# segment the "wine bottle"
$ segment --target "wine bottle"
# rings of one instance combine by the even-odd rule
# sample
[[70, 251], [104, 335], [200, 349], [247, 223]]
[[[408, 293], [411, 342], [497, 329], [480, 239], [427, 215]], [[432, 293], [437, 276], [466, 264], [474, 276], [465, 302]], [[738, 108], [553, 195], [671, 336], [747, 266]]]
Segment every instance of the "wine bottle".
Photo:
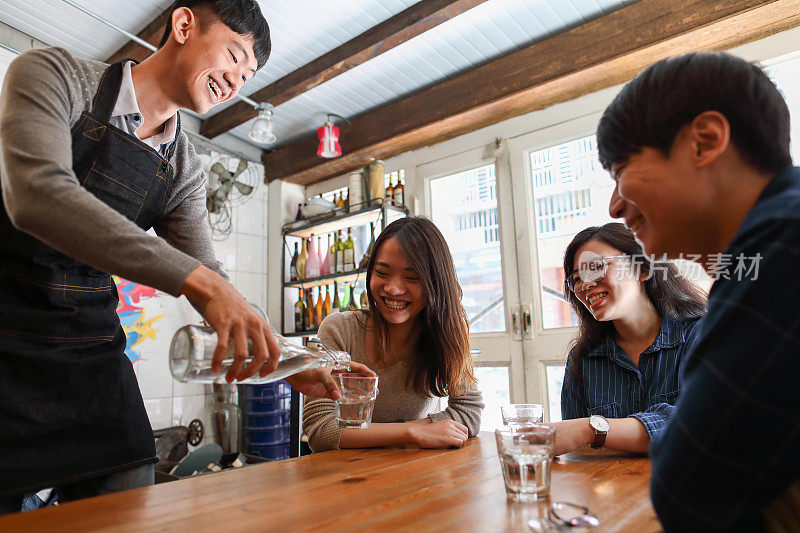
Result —
[[[235, 346], [231, 339], [224, 355], [220, 372], [214, 373], [211, 369], [213, 357], [218, 341], [217, 335], [213, 328], [193, 325], [189, 325], [179, 329], [172, 339], [169, 355], [170, 370], [174, 379], [181, 382], [210, 383], [224, 383], [226, 374], [234, 362]], [[290, 342], [273, 329], [273, 334], [281, 351], [277, 368], [262, 378], [257, 371], [253, 376], [241, 381], [245, 383], [267, 383], [276, 381], [305, 370], [324, 367], [330, 367], [336, 370], [349, 369], [350, 357], [346, 352], [328, 350], [318, 339], [311, 339], [305, 347]], [[244, 365], [249, 364], [253, 358], [252, 342], [248, 340], [248, 356]]]
[[360, 262], [358, 268], [360, 270], [366, 268], [368, 262], [371, 254], [374, 248], [375, 243], [374, 228], [374, 223], [370, 222], [370, 233], [371, 237], [370, 242], [365, 253]]
[[302, 203], [299, 203], [296, 215], [295, 220], [296, 221], [302, 220], [304, 218], [303, 213], [302, 207]]
[[312, 299], [312, 293], [310, 289], [307, 293], [306, 310], [306, 318], [305, 327], [306, 331], [310, 331], [315, 329], [316, 325], [315, 316], [315, 308]]
[[298, 243], [295, 242], [294, 247], [294, 251], [293, 255], [291, 259], [290, 268], [290, 281], [296, 281], [299, 279], [298, 276], [297, 265], [299, 253], [298, 252]]
[[337, 247], [336, 240], [337, 242], [336, 234], [329, 234], [330, 256], [330, 269], [329, 273], [334, 274], [338, 272], [337, 253]]
[[306, 265], [308, 258], [307, 244], [305, 239], [303, 239], [301, 252], [297, 262], [297, 271], [299, 279], [306, 279]]
[[345, 271], [347, 272], [356, 270], [355, 259], [355, 246], [354, 242], [352, 238], [352, 228], [348, 228], [348, 238], [344, 245], [344, 261]]
[[304, 315], [305, 312], [303, 298], [303, 291], [304, 290], [300, 289], [298, 299], [294, 306], [294, 312], [295, 332], [301, 332], [305, 330], [304, 323], [305, 316]]
[[333, 287], [334, 297], [332, 303], [331, 312], [341, 312], [341, 302], [339, 298], [338, 281], [334, 281]]
[[347, 308], [349, 310], [356, 310], [360, 309], [359, 303], [354, 294], [354, 286], [350, 284], [349, 291], [349, 296], [348, 300], [349, 300]]
[[350, 286], [349, 282], [345, 282], [344, 295], [341, 304], [341, 312], [348, 310], [349, 305], [350, 301], [349, 300], [351, 295]]
[[328, 241], [326, 246], [324, 242], [320, 242], [318, 247], [321, 259], [320, 276], [326, 276], [331, 274], [331, 267], [330, 244], [330, 237], [328, 234]]
[[323, 313], [325, 317], [331, 314], [332, 308], [332, 304], [330, 296], [330, 290], [331, 286], [327, 285], [325, 288], [325, 299], [323, 305], [324, 310]]
[[384, 195], [384, 199], [387, 200], [393, 200], [394, 186], [392, 185], [392, 181], [390, 177], [389, 185], [386, 187]]
[[342, 273], [346, 271], [345, 264], [345, 245], [341, 233], [337, 236], [336, 251], [336, 255], [337, 273]]
[[398, 178], [398, 183], [394, 189], [393, 198], [396, 205], [405, 206], [404, 191], [404, 186], [402, 182], [402, 178]]
[[316, 248], [316, 240], [312, 234], [309, 239], [309, 244], [308, 257], [305, 266], [305, 274], [306, 279], [315, 278], [320, 276], [320, 268], [319, 255]]
[[318, 329], [325, 317], [324, 310], [323, 285], [322, 286], [317, 287], [317, 297], [315, 307], [316, 316], [317, 324], [316, 324]]

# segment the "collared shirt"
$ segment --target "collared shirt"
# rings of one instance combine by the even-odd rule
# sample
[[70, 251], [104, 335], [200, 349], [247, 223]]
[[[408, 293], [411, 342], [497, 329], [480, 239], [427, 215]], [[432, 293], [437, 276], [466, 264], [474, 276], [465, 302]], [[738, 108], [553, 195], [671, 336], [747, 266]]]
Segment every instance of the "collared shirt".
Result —
[[[769, 183], [729, 244], [720, 260], [733, 259], [727, 276], [716, 279], [709, 296], [709, 309], [684, 369], [681, 398], [662, 437], [651, 446], [652, 467], [651, 492], [654, 507], [666, 531], [762, 531], [761, 512], [800, 477], [800, 312], [800, 168], [788, 167]], [[757, 271], [738, 273], [735, 269], [740, 255], [751, 267], [759, 256]]]
[[[120, 92], [110, 119], [111, 124], [130, 134], [139, 138], [136, 132], [143, 124], [143, 118], [138, 105], [131, 70], [133, 62], [129, 61], [124, 64]], [[146, 144], [155, 149], [160, 155], [165, 156], [170, 145], [175, 141], [177, 129], [177, 114], [166, 121], [162, 132], [142, 140]]]
[[609, 418], [635, 417], [642, 422], [652, 442], [662, 431], [673, 411], [680, 392], [679, 371], [695, 336], [699, 320], [680, 322], [665, 315], [654, 342], [640, 355], [638, 366], [609, 335], [583, 358], [581, 376], [576, 376], [572, 369], [572, 353], [568, 359], [562, 389], [561, 406], [563, 419], [581, 418], [597, 414]]

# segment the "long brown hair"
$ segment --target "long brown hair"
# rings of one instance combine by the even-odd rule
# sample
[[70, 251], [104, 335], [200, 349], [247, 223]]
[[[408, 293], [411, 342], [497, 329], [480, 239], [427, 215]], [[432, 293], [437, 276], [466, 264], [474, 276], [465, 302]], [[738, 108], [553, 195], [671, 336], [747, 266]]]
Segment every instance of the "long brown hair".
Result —
[[465, 388], [476, 383], [469, 346], [469, 326], [465, 310], [461, 304], [462, 290], [457, 279], [450, 250], [444, 237], [436, 226], [429, 219], [422, 217], [407, 217], [392, 222], [378, 235], [367, 265], [367, 293], [369, 304], [369, 313], [376, 328], [375, 343], [376, 355], [379, 361], [387, 361], [388, 335], [388, 324], [379, 311], [370, 288], [370, 283], [379, 249], [386, 241], [392, 238], [396, 240], [409, 267], [418, 274], [426, 300], [425, 308], [417, 316], [419, 332], [415, 346], [408, 361], [409, 369], [407, 386], [423, 394], [441, 397], [462, 394]]
[[[707, 296], [698, 286], [686, 277], [681, 276], [672, 262], [657, 265], [659, 270], [643, 282], [646, 295], [655, 308], [660, 317], [668, 316], [678, 321], [686, 321], [703, 317], [707, 308]], [[622, 223], [609, 223], [602, 226], [595, 226], [584, 229], [576, 235], [567, 247], [564, 256], [565, 279], [572, 275], [575, 256], [579, 248], [589, 241], [603, 242], [630, 257], [640, 269], [641, 274], [649, 274], [651, 265], [632, 233]], [[564, 295], [579, 318], [579, 328], [577, 336], [572, 341], [571, 369], [577, 377], [582, 375], [582, 360], [590, 351], [601, 343], [605, 337], [613, 332], [613, 324], [609, 321], [599, 322], [565, 284]]]

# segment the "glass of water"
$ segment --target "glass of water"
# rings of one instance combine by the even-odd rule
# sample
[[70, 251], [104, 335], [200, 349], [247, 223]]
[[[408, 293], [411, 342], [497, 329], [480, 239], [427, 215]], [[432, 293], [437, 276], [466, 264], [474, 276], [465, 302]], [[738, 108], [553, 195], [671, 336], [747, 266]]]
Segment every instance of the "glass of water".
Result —
[[501, 406], [501, 411], [504, 424], [511, 427], [516, 427], [534, 424], [539, 424], [543, 422], [544, 408], [542, 404], [507, 404]]
[[335, 402], [336, 416], [339, 428], [363, 429], [369, 427], [373, 411], [374, 401], [378, 392], [378, 377], [352, 373], [334, 374], [334, 378], [341, 392], [341, 398]]
[[532, 424], [526, 426], [502, 428], [495, 431], [498, 452], [508, 498], [514, 501], [523, 502], [537, 501], [546, 499], [550, 493], [551, 468], [554, 456], [555, 430], [553, 426], [541, 424]]

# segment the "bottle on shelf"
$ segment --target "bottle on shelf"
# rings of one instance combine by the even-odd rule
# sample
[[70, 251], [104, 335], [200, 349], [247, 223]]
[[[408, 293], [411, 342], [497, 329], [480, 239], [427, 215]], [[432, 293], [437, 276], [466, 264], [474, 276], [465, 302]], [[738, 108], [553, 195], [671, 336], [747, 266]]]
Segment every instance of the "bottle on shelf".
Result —
[[303, 220], [304, 216], [302, 207], [302, 203], [298, 203], [298, 207], [295, 219], [295, 221]]
[[340, 310], [343, 312], [348, 310], [349, 304], [349, 299], [351, 294], [349, 282], [345, 282], [344, 295], [343, 300], [342, 298]]
[[315, 307], [315, 311], [317, 323], [316, 325], [318, 329], [326, 315], [324, 313], [324, 302], [323, 293], [324, 287], [320, 285], [317, 289], [317, 297]]
[[312, 293], [310, 289], [307, 293], [306, 309], [305, 320], [305, 330], [308, 331], [314, 330], [316, 327], [315, 314], [315, 308], [312, 299]]
[[334, 194], [333, 203], [335, 207], [338, 207], [339, 199], [339, 194], [338, 192]]
[[323, 303], [323, 312], [324, 318], [331, 314], [332, 308], [332, 304], [330, 296], [330, 291], [331, 285], [326, 285], [324, 291], [325, 289], [325, 299]]
[[294, 306], [294, 312], [295, 332], [301, 332], [305, 330], [305, 307], [303, 299], [303, 290], [299, 288], [299, 296], [297, 301]]
[[331, 312], [341, 312], [341, 302], [339, 298], [338, 281], [334, 281], [333, 288], [334, 297], [331, 306]]
[[343, 209], [345, 205], [343, 195], [344, 197], [344, 193], [343, 192], [339, 194], [338, 199], [336, 202], [336, 205], [337, 209]]
[[391, 200], [393, 199], [394, 189], [391, 178], [390, 177], [389, 184], [385, 189], [384, 198], [386, 200]]
[[404, 186], [402, 182], [402, 177], [398, 177], [398, 181], [396, 186], [394, 188], [393, 197], [395, 205], [403, 206], [405, 205], [404, 192]]
[[[174, 379], [181, 382], [210, 383], [224, 383], [226, 374], [234, 360], [235, 347], [233, 341], [229, 343], [223, 358], [221, 370], [217, 373], [212, 372], [211, 368], [214, 352], [218, 343], [217, 335], [213, 328], [194, 325], [189, 325], [179, 329], [172, 339], [169, 356], [170, 369]], [[277, 369], [264, 377], [260, 377], [258, 372], [241, 383], [267, 383], [276, 381], [305, 370], [324, 367], [328, 367], [338, 370], [349, 369], [350, 355], [345, 352], [328, 350], [318, 339], [312, 339], [307, 346], [301, 346], [290, 342], [273, 329], [273, 334], [281, 350]], [[248, 341], [248, 356], [245, 364], [249, 364], [253, 357], [251, 341]]]
[[361, 309], [368, 309], [369, 307], [367, 292], [365, 289], [361, 294], [360, 299], [360, 305]]
[[345, 212], [349, 212], [349, 204], [350, 206], [349, 199], [350, 201], [349, 193], [349, 189], [345, 192], [347, 192], [347, 195], [344, 200], [343, 205]]
[[346, 271], [345, 264], [345, 245], [340, 231], [337, 237], [336, 250], [336, 259], [337, 273], [342, 273]]
[[336, 233], [332, 233], [334, 234], [329, 234], [329, 245], [330, 249], [329, 253], [330, 259], [330, 267], [329, 274], [334, 274], [338, 272], [337, 253], [337, 240]]
[[330, 235], [327, 239], [327, 245], [324, 241], [320, 241], [318, 247], [321, 260], [320, 273], [321, 276], [326, 276], [331, 274], [330, 251]]
[[352, 238], [352, 228], [348, 228], [348, 238], [344, 245], [344, 263], [345, 271], [348, 272], [356, 270], [355, 257], [355, 246], [354, 242]]
[[316, 246], [316, 240], [313, 234], [309, 237], [309, 244], [308, 257], [305, 266], [305, 279], [315, 278], [320, 276], [320, 266], [319, 255]]
[[306, 279], [306, 265], [309, 255], [308, 256], [307, 244], [305, 239], [303, 239], [301, 252], [296, 265], [297, 267], [298, 279]]
[[294, 247], [294, 252], [291, 259], [290, 266], [290, 281], [296, 281], [300, 278], [298, 277], [297, 264], [299, 255], [298, 248], [298, 243], [295, 242]]
[[356, 310], [360, 309], [359, 303], [354, 294], [354, 285], [349, 285], [349, 295], [348, 299], [349, 301], [347, 306], [347, 310]]
[[370, 222], [370, 233], [371, 237], [370, 242], [365, 253], [360, 262], [358, 266], [359, 270], [366, 268], [370, 256], [374, 248], [375, 243], [374, 228], [374, 223]]

